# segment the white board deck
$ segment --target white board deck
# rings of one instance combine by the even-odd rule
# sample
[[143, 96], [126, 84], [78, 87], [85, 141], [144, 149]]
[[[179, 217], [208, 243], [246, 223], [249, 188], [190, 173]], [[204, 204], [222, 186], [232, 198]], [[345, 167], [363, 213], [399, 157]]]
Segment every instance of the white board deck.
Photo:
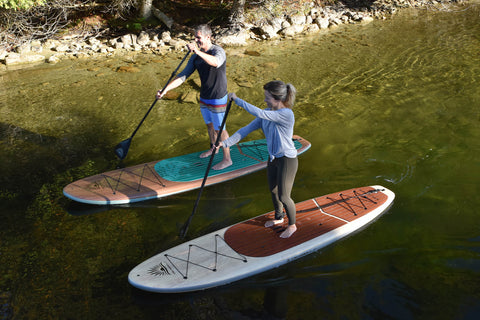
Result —
[[129, 283], [134, 287], [151, 292], [174, 293], [201, 290], [227, 284], [282, 265], [326, 246], [369, 224], [390, 208], [395, 197], [393, 192], [381, 186], [370, 186], [352, 189], [304, 201], [297, 204], [297, 230], [288, 240], [278, 237], [287, 225], [264, 228], [264, 222], [273, 218], [274, 213], [270, 212], [208, 234], [176, 246], [150, 258], [132, 269], [128, 277]]

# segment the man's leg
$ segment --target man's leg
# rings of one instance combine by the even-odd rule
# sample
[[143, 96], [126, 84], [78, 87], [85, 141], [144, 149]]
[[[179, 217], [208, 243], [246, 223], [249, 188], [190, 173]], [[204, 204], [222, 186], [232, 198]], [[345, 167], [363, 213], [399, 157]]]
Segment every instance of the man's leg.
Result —
[[[216, 141], [217, 133], [217, 132], [214, 128], [213, 122], [212, 124], [211, 122], [206, 124], [208, 133], [209, 135], [210, 143], [211, 147], [213, 146]], [[200, 155], [200, 159], [201, 158], [209, 157], [210, 156], [212, 152], [211, 148], [210, 149]]]
[[[231, 158], [230, 152], [230, 148], [222, 148], [223, 150], [223, 160], [211, 168], [215, 170], [221, 170], [230, 166], [233, 164]], [[227, 140], [229, 136], [227, 131], [223, 129], [221, 137], [221, 141]], [[218, 131], [216, 131], [216, 136], [218, 133]]]

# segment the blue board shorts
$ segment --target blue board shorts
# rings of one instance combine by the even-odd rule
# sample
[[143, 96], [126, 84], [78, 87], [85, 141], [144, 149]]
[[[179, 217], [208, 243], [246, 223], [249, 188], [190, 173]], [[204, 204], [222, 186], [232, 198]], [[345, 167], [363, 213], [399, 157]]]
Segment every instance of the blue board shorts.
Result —
[[[200, 99], [200, 110], [204, 120], [206, 124], [212, 123], [215, 130], [219, 130], [225, 115], [227, 100], [228, 102], [228, 97], [226, 94], [224, 98], [218, 99]], [[226, 124], [224, 129], [225, 131]]]

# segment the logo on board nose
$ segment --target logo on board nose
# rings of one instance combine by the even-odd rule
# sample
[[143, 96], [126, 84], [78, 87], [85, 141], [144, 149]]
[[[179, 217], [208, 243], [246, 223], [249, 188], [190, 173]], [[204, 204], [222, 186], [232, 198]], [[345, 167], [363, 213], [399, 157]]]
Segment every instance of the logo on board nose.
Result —
[[148, 271], [149, 273], [150, 274], [156, 276], [166, 276], [171, 275], [171, 272], [163, 262], [153, 267]]

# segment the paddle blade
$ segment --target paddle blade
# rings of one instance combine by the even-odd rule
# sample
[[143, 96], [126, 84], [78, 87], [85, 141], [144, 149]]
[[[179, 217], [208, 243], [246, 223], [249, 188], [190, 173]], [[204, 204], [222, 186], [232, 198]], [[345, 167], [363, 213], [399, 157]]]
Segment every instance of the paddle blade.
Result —
[[122, 160], [126, 157], [130, 146], [131, 140], [132, 139], [127, 139], [121, 142], [116, 146], [114, 151], [117, 157], [121, 160]]

